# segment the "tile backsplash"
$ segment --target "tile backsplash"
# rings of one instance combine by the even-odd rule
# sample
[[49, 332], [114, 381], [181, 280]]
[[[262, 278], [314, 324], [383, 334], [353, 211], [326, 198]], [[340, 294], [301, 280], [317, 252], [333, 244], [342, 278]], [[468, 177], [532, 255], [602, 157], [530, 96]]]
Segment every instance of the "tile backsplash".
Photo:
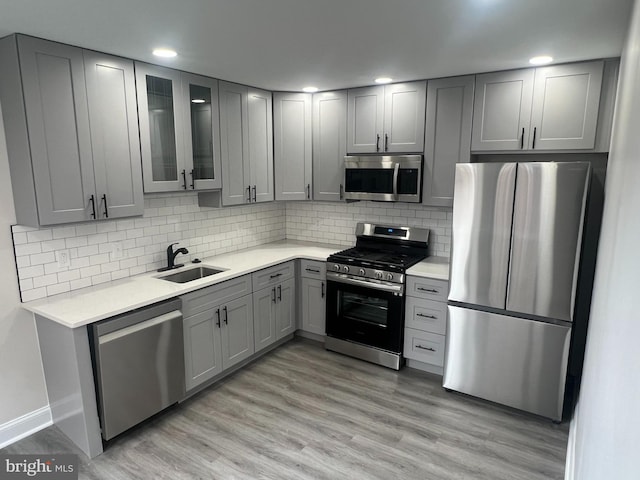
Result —
[[47, 228], [34, 228], [15, 225], [12, 229], [20, 289], [23, 301], [29, 301], [155, 270], [165, 265], [167, 244], [178, 242], [189, 250], [188, 255], [178, 257], [177, 261], [181, 263], [197, 258], [204, 258], [284, 239], [310, 241], [348, 246], [354, 243], [355, 224], [360, 221], [430, 228], [430, 254], [449, 257], [451, 232], [451, 209], [425, 207], [420, 205], [365, 202], [347, 204], [324, 202], [276, 202], [217, 209], [199, 207], [196, 193], [186, 193], [145, 195], [145, 208], [143, 217], [59, 226]]

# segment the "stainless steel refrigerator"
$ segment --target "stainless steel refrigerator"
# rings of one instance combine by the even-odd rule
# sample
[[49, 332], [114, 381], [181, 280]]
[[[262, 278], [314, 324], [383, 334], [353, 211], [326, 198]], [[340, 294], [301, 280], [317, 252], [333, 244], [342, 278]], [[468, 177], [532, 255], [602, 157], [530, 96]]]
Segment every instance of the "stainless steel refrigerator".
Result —
[[557, 421], [561, 420], [577, 284], [585, 207], [591, 166], [586, 162], [492, 163], [460, 164], [456, 168], [447, 335], [443, 387], [544, 416]]

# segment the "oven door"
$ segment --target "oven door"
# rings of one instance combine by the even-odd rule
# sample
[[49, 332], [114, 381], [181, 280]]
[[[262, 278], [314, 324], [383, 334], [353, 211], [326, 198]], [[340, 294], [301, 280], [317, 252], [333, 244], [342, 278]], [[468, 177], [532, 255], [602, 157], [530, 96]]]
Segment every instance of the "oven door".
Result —
[[359, 157], [349, 156], [345, 157], [345, 183], [344, 198], [354, 200], [395, 201], [410, 202], [420, 202], [422, 156], [418, 155], [406, 155], [404, 156], [379, 156]]
[[326, 329], [327, 335], [340, 339], [352, 341], [396, 353], [402, 353], [404, 325], [404, 298], [402, 285], [379, 284], [374, 286], [369, 286], [367, 281], [348, 278], [338, 274], [327, 274], [327, 292]]

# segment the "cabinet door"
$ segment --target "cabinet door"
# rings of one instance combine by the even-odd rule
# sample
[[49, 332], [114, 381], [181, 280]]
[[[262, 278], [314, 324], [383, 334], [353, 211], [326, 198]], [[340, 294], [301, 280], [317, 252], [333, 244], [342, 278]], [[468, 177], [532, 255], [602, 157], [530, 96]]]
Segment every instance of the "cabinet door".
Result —
[[250, 180], [248, 166], [248, 145], [249, 139], [247, 121], [248, 112], [247, 97], [247, 87], [231, 83], [220, 81], [219, 86], [220, 118], [221, 150], [221, 163], [223, 180], [222, 197], [223, 206], [247, 203], [250, 201], [249, 192]]
[[536, 69], [531, 120], [533, 131], [530, 148], [538, 150], [569, 149], [594, 149], [604, 63], [603, 61], [591, 62], [548, 67]]
[[234, 301], [227, 303], [221, 307], [222, 326], [221, 330], [222, 338], [223, 369], [226, 369], [244, 360], [252, 355], [255, 350], [254, 344], [253, 309], [252, 295], [247, 295]]
[[465, 76], [428, 81], [423, 180], [423, 205], [453, 207], [454, 180], [456, 163], [465, 163], [470, 161], [471, 130], [473, 110], [474, 76]]
[[185, 347], [185, 374], [186, 390], [188, 391], [214, 377], [222, 371], [222, 359], [220, 317], [220, 307], [214, 309], [210, 309], [184, 319], [183, 323]]
[[157, 66], [135, 62], [137, 96], [144, 185], [144, 192], [160, 192], [185, 190], [187, 186], [186, 177], [186, 164], [184, 152], [184, 136], [181, 99], [182, 95], [180, 73], [179, 71]]
[[276, 304], [277, 300], [276, 295], [276, 286], [263, 289], [253, 294], [254, 328], [255, 351], [257, 352], [270, 345], [276, 341]]
[[384, 86], [375, 86], [348, 90], [347, 148], [347, 153], [375, 153], [383, 151], [382, 141], [383, 129], [384, 101]]
[[276, 287], [277, 299], [276, 312], [276, 336], [278, 340], [294, 332], [296, 327], [295, 314], [295, 279], [291, 279], [284, 282]]
[[274, 201], [273, 145], [273, 130], [272, 126], [273, 118], [272, 97], [270, 92], [254, 89], [248, 89], [248, 153], [252, 202]]
[[133, 61], [85, 50], [83, 52], [90, 121], [96, 191], [96, 214], [98, 218], [118, 218], [143, 214], [144, 206], [138, 121]]
[[529, 143], [531, 108], [535, 69], [520, 70], [485, 74], [476, 76], [475, 96], [473, 118], [472, 151], [513, 150], [526, 149]]
[[311, 164], [312, 160], [311, 123], [312, 98], [311, 94], [299, 93], [275, 93], [274, 98], [274, 157], [276, 200], [305, 200], [311, 198]]
[[343, 91], [336, 92], [325, 92], [313, 95], [313, 200], [332, 201], [338, 201], [342, 200], [344, 176], [344, 158], [346, 154], [347, 120], [347, 92]]
[[194, 190], [219, 189], [222, 185], [222, 176], [220, 162], [220, 132], [219, 117], [218, 84], [217, 80], [210, 78], [186, 73], [182, 73], [182, 90], [185, 148], [185, 153], [187, 169], [187, 188]]
[[325, 326], [326, 298], [325, 299], [326, 285], [324, 280], [320, 280], [307, 278], [303, 278], [301, 283], [302, 287], [302, 330], [320, 335], [326, 335]]
[[41, 225], [66, 223], [90, 220], [92, 212], [90, 198], [95, 195], [93, 164], [83, 58], [81, 49], [34, 38], [19, 36], [18, 41], [25, 106], [39, 219]]
[[384, 124], [384, 138], [382, 142], [382, 151], [387, 152], [401, 153], [412, 152], [422, 152], [424, 147], [425, 123], [426, 81], [425, 81], [389, 85], [385, 87]]

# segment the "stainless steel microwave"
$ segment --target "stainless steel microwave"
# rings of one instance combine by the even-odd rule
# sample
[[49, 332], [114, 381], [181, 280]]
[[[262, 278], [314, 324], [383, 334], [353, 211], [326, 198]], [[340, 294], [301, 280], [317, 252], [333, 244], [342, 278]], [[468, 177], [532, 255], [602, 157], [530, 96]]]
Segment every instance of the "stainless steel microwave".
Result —
[[381, 156], [344, 156], [345, 171], [344, 198], [354, 200], [392, 201], [418, 203], [420, 202], [422, 182], [422, 155], [411, 155]]

